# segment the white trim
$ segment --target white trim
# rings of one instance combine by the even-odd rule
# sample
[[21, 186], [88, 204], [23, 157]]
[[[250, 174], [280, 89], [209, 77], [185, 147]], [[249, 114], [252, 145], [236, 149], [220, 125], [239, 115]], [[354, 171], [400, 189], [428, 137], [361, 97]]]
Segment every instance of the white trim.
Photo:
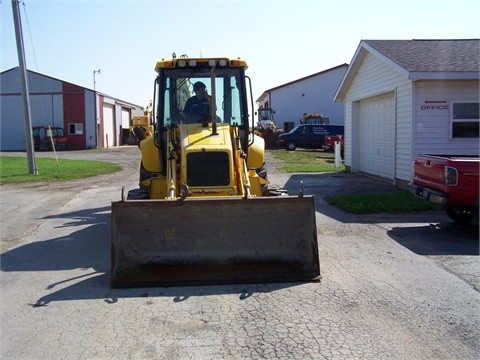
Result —
[[368, 100], [375, 97], [380, 96], [391, 93], [395, 93], [396, 92], [398, 88], [397, 87], [394, 87], [390, 88], [382, 89], [381, 91], [369, 93], [362, 94], [361, 98], [360, 96], [356, 98], [354, 98], [352, 97], [350, 101], [354, 102], [357, 101], [361, 101]]

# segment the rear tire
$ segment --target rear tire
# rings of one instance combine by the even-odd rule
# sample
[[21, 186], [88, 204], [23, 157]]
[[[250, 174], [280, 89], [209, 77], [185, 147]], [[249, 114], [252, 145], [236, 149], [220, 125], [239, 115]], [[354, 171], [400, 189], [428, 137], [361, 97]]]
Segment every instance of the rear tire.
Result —
[[445, 210], [447, 214], [450, 218], [456, 222], [461, 225], [469, 225], [471, 224], [473, 219], [474, 213], [472, 210], [453, 207], [451, 206], [447, 206]]

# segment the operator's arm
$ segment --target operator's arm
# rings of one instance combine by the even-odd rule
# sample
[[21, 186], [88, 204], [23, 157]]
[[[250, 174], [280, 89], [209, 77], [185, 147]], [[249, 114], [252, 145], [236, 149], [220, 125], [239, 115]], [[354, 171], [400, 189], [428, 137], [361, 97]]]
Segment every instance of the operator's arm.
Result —
[[194, 98], [189, 98], [186, 102], [186, 103], [183, 110], [183, 114], [188, 116], [189, 115], [192, 113], [192, 99]]

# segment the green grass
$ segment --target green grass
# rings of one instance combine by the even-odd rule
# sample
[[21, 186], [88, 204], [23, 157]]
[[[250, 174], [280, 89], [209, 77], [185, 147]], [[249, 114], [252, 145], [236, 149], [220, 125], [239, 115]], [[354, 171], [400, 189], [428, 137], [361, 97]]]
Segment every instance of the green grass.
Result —
[[321, 151], [322, 150], [303, 150], [287, 151], [283, 149], [269, 151], [275, 159], [282, 161], [282, 165], [279, 166], [278, 170], [288, 173], [303, 172], [342, 172], [346, 170], [343, 162], [339, 168], [335, 168], [335, 158], [333, 153]]
[[393, 193], [375, 194], [353, 194], [328, 197], [325, 199], [328, 203], [337, 207], [346, 212], [352, 213], [357, 215], [366, 214], [393, 213], [393, 214], [406, 213], [421, 211], [433, 210], [434, 206], [429, 202], [418, 199], [410, 193], [403, 191]]
[[[393, 192], [395, 193], [373, 194], [352, 194], [327, 197], [327, 202], [339, 208], [343, 211], [359, 215], [364, 214], [390, 213], [397, 214], [431, 210], [434, 210], [434, 205], [428, 202], [416, 198], [408, 192], [404, 191]], [[302, 150], [288, 151], [281, 149], [277, 150], [269, 150], [271, 155], [275, 160], [279, 160], [279, 165], [277, 165], [277, 170], [289, 173], [300, 172], [342, 172], [346, 170], [344, 164], [339, 168], [335, 167], [334, 153], [325, 152], [320, 150]]]
[[[78, 179], [111, 173], [121, 170], [120, 166], [112, 163], [100, 161], [74, 160], [59, 159], [57, 164], [56, 159], [44, 158], [36, 158], [36, 164], [39, 171], [38, 175], [28, 174], [28, 166], [27, 159], [23, 157], [16, 157], [0, 156], [0, 184], [8, 184], [30, 182], [49, 182]], [[328, 197], [327, 202], [347, 212], [355, 214], [393, 213], [405, 213], [435, 209], [431, 203], [417, 199], [410, 193], [403, 191], [393, 193], [377, 194], [353, 194]], [[272, 150], [271, 152], [274, 158], [280, 161], [279, 171], [290, 172], [336, 172], [345, 170], [343, 165], [340, 169], [335, 168], [333, 153], [311, 150], [307, 151], [297, 150], [292, 152], [283, 150]]]
[[120, 166], [112, 163], [100, 161], [74, 160], [58, 159], [58, 165], [56, 159], [44, 158], [37, 158], [35, 160], [38, 170], [38, 175], [29, 174], [27, 158], [19, 157], [0, 156], [0, 184], [7, 184], [31, 182], [48, 182], [69, 180], [78, 179], [101, 175], [119, 171], [122, 169]]

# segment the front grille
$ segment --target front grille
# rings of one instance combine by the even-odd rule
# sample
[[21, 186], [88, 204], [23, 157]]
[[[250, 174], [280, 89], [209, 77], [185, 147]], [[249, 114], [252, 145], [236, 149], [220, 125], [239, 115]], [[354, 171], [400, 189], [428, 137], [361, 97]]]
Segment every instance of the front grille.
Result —
[[204, 151], [202, 152], [196, 152], [187, 154], [187, 185], [192, 187], [213, 186], [228, 186], [230, 183], [229, 160], [228, 152], [208, 152]]

